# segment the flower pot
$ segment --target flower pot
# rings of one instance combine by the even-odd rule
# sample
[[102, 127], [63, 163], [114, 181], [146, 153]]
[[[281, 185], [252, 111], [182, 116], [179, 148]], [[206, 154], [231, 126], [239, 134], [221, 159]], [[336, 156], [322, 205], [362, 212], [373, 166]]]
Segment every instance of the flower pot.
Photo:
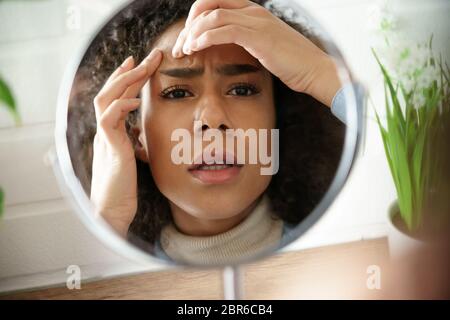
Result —
[[420, 248], [426, 245], [423, 240], [419, 240], [413, 237], [408, 231], [403, 221], [400, 217], [400, 213], [398, 205], [396, 201], [389, 207], [388, 214], [388, 237], [389, 253], [391, 258], [395, 259], [400, 258], [412, 251]]

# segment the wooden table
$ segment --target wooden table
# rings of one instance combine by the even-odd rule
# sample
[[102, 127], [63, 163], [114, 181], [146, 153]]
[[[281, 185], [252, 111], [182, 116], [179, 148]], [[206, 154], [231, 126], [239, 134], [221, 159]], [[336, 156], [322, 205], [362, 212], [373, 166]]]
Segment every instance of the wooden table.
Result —
[[[264, 260], [248, 265], [243, 270], [245, 299], [299, 299], [322, 298], [376, 298], [382, 291], [375, 288], [368, 289], [367, 283], [371, 271], [379, 267], [381, 271], [388, 257], [387, 238], [374, 239], [298, 251], [281, 253]], [[82, 283], [80, 290], [70, 290], [65, 287], [58, 287], [4, 295], [0, 299], [223, 299], [222, 274], [222, 269], [212, 269], [199, 271], [186, 269], [155, 272]]]

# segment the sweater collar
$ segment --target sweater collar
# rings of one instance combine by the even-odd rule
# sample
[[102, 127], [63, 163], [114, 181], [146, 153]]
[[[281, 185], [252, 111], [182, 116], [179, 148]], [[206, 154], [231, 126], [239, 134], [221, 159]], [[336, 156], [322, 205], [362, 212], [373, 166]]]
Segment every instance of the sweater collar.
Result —
[[167, 255], [175, 261], [193, 264], [230, 264], [278, 246], [280, 242], [282, 234], [283, 222], [278, 218], [273, 217], [270, 208], [270, 202], [267, 196], [263, 195], [254, 209], [241, 223], [226, 232], [211, 236], [192, 236], [181, 233], [173, 223], [166, 225], [161, 232], [161, 246]]

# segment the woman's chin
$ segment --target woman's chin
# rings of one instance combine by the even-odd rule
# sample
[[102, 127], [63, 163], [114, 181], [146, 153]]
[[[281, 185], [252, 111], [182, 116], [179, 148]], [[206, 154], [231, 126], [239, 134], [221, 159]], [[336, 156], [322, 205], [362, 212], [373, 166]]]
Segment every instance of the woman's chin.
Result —
[[250, 196], [243, 198], [243, 191], [238, 194], [222, 194], [222, 196], [215, 194], [208, 198], [204, 198], [205, 195], [198, 197], [195, 206], [189, 206], [190, 210], [185, 211], [192, 216], [204, 220], [214, 220], [231, 219], [238, 216], [246, 215], [253, 205], [254, 203], [254, 197]]

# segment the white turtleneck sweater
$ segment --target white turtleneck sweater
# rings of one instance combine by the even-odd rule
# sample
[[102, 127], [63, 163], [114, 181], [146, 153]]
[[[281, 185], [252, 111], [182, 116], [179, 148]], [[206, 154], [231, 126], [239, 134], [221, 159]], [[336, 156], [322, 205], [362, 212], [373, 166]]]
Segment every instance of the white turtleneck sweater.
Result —
[[192, 236], [181, 233], [173, 223], [165, 226], [161, 231], [160, 240], [161, 247], [169, 258], [177, 262], [206, 265], [217, 264], [229, 264], [254, 255], [267, 250], [278, 247], [282, 236], [283, 228], [283, 221], [271, 215], [269, 198], [265, 194], [255, 208], [241, 223], [226, 232], [211, 236]]

